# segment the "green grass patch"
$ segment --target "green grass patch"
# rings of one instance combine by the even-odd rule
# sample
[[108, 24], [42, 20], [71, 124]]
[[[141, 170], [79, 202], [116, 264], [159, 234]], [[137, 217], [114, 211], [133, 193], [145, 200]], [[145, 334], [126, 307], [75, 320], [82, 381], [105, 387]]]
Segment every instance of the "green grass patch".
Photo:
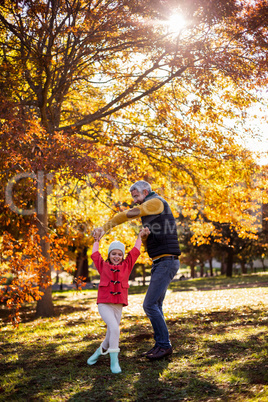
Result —
[[110, 372], [109, 356], [102, 356], [96, 364], [90, 367], [86, 363], [87, 359], [100, 344], [104, 337], [106, 328], [98, 313], [96, 303], [97, 290], [58, 292], [54, 293], [55, 318], [34, 320], [34, 305], [30, 304], [23, 309], [22, 323], [17, 330], [7, 323], [7, 312], [2, 308], [0, 312], [2, 319], [2, 329], [0, 333], [0, 401], [152, 401], [156, 400], [181, 401], [246, 401], [263, 402], [268, 400], [268, 337], [267, 333], [268, 315], [268, 275], [243, 276], [230, 279], [219, 277], [173, 282], [167, 293], [164, 308], [174, 352], [171, 358], [151, 362], [139, 355], [153, 345], [152, 328], [142, 309], [142, 305], [146, 287], [130, 288], [129, 305], [124, 308], [121, 324], [120, 349], [120, 363], [123, 373], [115, 375]]

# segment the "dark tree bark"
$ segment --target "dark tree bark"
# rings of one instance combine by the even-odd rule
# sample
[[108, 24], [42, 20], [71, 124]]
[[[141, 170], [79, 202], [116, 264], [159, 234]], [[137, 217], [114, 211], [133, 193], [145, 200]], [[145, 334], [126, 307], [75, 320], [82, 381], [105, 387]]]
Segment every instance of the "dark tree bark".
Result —
[[203, 277], [204, 275], [204, 264], [203, 260], [200, 264], [200, 277]]
[[86, 278], [85, 281], [87, 282], [91, 282], [91, 280], [89, 276], [89, 269], [87, 253], [88, 247], [83, 247], [83, 249], [79, 251], [78, 250], [76, 261], [76, 269], [74, 277], [76, 278], [81, 277]]
[[[44, 188], [43, 194], [39, 194], [39, 200], [43, 201], [37, 205], [37, 225], [38, 231], [40, 238], [40, 244], [43, 257], [47, 260], [48, 266], [42, 272], [43, 276], [42, 283], [50, 283], [51, 279], [51, 266], [49, 252], [49, 248], [48, 235], [47, 231], [48, 225], [47, 202], [46, 189]], [[54, 312], [54, 308], [52, 300], [52, 289], [51, 285], [47, 287], [43, 287], [41, 285], [40, 289], [44, 294], [41, 299], [37, 301], [36, 313], [36, 317], [49, 317], [53, 316]]]
[[247, 269], [245, 263], [245, 261], [241, 261], [240, 266], [241, 264], [241, 270], [242, 274], [246, 274], [247, 273]]
[[195, 264], [194, 263], [190, 263], [191, 275], [192, 278], [195, 278]]
[[228, 246], [227, 264], [226, 271], [226, 276], [228, 277], [232, 277], [233, 269], [233, 248], [231, 244], [229, 248]]
[[210, 272], [210, 276], [213, 276], [213, 269], [212, 260], [210, 257], [209, 262]]

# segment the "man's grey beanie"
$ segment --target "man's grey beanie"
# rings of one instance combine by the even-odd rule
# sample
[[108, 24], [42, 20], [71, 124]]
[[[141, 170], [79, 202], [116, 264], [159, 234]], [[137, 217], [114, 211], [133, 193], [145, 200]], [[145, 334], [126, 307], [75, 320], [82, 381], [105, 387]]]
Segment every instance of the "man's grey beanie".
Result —
[[108, 251], [108, 257], [111, 251], [116, 249], [117, 250], [123, 251], [122, 252], [124, 257], [125, 251], [125, 245], [119, 241], [113, 241], [110, 245]]

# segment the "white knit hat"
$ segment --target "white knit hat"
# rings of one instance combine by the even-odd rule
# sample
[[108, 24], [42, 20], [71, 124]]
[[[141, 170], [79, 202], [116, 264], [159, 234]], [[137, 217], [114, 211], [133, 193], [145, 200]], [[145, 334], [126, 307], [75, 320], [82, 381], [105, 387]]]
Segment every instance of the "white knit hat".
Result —
[[123, 251], [122, 252], [124, 257], [125, 251], [125, 245], [119, 241], [113, 241], [110, 245], [108, 251], [108, 257], [111, 251], [116, 249], [117, 250]]

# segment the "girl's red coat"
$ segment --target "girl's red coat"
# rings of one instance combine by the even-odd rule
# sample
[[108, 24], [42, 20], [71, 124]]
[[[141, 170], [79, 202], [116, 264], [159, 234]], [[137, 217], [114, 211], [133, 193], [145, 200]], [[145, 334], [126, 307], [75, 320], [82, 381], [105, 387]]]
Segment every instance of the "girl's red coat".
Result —
[[100, 275], [100, 282], [99, 286], [98, 291], [97, 303], [109, 303], [122, 304], [127, 307], [128, 303], [128, 290], [129, 286], [128, 281], [129, 277], [134, 265], [140, 254], [140, 252], [135, 246], [129, 253], [125, 260], [124, 259], [120, 265], [113, 265], [103, 259], [98, 251], [94, 252], [91, 257]]

